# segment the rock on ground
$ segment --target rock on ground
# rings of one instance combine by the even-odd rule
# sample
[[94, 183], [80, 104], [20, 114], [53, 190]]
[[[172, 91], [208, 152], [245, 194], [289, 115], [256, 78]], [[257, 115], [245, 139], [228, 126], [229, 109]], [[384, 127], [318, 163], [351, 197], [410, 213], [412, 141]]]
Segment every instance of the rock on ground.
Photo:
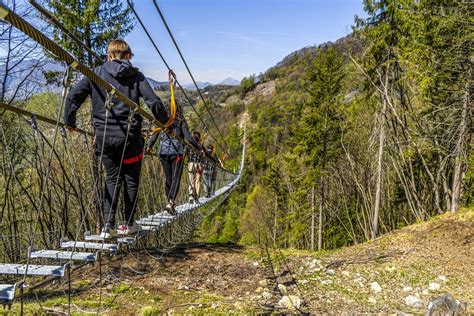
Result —
[[437, 298], [431, 299], [428, 304], [428, 310], [427, 315], [455, 315], [459, 313], [463, 313], [467, 307], [463, 304], [455, 300], [451, 294], [446, 294]]
[[279, 302], [278, 301], [278, 306], [282, 308], [285, 308], [291, 310], [295, 310], [300, 308], [301, 306], [301, 299], [298, 297], [293, 295], [289, 295], [287, 296], [283, 296]]
[[409, 306], [411, 306], [417, 308], [421, 308], [424, 306], [423, 302], [419, 297], [411, 295], [410, 295], [406, 297], [405, 298], [405, 304]]
[[374, 293], [377, 294], [381, 292], [382, 290], [381, 286], [377, 283], [379, 282], [372, 282], [371, 284], [371, 288]]

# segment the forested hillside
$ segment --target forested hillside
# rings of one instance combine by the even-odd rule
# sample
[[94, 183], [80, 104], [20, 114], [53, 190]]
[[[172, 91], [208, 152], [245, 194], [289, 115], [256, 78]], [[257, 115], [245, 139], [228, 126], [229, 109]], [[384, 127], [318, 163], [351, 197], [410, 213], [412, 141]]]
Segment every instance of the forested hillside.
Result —
[[[251, 313], [422, 313], [473, 312], [474, 165], [472, 111], [472, 88], [474, 7], [472, 1], [448, 0], [361, 0], [365, 13], [353, 19], [351, 34], [331, 42], [313, 44], [292, 52], [262, 74], [248, 74], [237, 86], [231, 77], [214, 86], [220, 77], [242, 75], [241, 65], [260, 54], [275, 61], [269, 51], [248, 48], [282, 46], [285, 54], [291, 52], [287, 40], [296, 34], [311, 44], [319, 34], [282, 20], [283, 30], [273, 23], [283, 7], [300, 17], [303, 9], [316, 18], [313, 0], [297, 6], [288, 0], [280, 7], [251, 12], [265, 23], [252, 24], [243, 1], [212, 3], [214, 10], [225, 13], [228, 5], [237, 19], [225, 26], [240, 32], [217, 29], [204, 18], [209, 4], [189, 2], [185, 5], [163, 1], [48, 0], [42, 1], [0, 0], [0, 304], [12, 310], [9, 314], [80, 314]], [[337, 4], [329, 4], [326, 13], [337, 10]], [[220, 43], [232, 48], [232, 58]]]
[[[246, 113], [248, 117], [247, 129], [249, 142], [245, 180], [239, 193], [232, 196], [226, 205], [203, 225], [204, 239], [211, 241], [259, 244], [306, 249], [330, 249], [362, 242], [393, 230], [473, 203], [472, 107], [471, 100], [472, 66], [471, 46], [473, 18], [471, 5], [465, 2], [451, 1], [435, 4], [429, 1], [365, 1], [366, 19], [355, 18], [353, 34], [334, 42], [304, 48], [291, 54], [261, 75], [244, 78], [237, 93], [227, 98], [223, 106], [215, 106], [226, 127]], [[236, 143], [238, 138], [230, 134], [229, 143]]]

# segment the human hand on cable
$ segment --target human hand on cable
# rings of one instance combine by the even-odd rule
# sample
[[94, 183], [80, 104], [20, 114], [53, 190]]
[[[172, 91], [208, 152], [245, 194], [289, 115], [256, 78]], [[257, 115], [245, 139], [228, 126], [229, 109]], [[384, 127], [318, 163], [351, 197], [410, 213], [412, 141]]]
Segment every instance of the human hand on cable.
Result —
[[176, 136], [175, 127], [174, 123], [173, 123], [167, 127], [166, 131], [167, 135], [171, 137], [175, 137]]
[[197, 144], [199, 145], [198, 149], [199, 151], [199, 155], [203, 158], [204, 158], [206, 154], [205, 153], [205, 147], [201, 144]]
[[175, 80], [176, 76], [173, 70], [171, 68], [168, 73], [169, 77], [169, 81]]

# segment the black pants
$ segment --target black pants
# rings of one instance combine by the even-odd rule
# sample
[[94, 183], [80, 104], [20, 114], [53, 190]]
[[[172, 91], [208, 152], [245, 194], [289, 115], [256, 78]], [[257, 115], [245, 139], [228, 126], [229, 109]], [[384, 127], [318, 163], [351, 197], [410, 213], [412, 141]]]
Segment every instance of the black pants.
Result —
[[133, 223], [136, 207], [139, 187], [139, 183], [141, 167], [141, 161], [143, 157], [143, 146], [144, 142], [142, 138], [129, 138], [126, 144], [124, 138], [120, 137], [107, 137], [104, 142], [102, 157], [101, 156], [101, 150], [103, 139], [98, 136], [96, 140], [96, 153], [102, 161], [106, 174], [104, 194], [103, 215], [105, 224], [115, 225], [115, 218], [120, 191], [123, 184], [124, 190], [124, 194], [123, 198], [124, 204], [124, 220], [129, 224]]
[[167, 200], [173, 200], [174, 201], [177, 195], [179, 188], [183, 166], [184, 159], [184, 155], [160, 155], [160, 160], [164, 171], [165, 177], [165, 191]]

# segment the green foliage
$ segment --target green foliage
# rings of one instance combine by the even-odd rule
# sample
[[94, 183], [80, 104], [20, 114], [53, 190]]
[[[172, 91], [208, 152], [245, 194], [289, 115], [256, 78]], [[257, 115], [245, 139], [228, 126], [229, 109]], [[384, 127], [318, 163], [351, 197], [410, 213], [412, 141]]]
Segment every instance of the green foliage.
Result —
[[36, 94], [29, 100], [25, 107], [26, 110], [45, 116], [50, 118], [54, 118], [58, 116], [57, 113], [59, 109], [60, 103], [60, 95], [56, 93], [50, 92], [46, 92], [44, 93]]
[[242, 237], [241, 243], [248, 244], [251, 242], [255, 242], [263, 244], [270, 243], [272, 234], [272, 217], [273, 209], [269, 203], [274, 197], [266, 190], [263, 187], [256, 185], [247, 198], [246, 206], [241, 216], [241, 224], [239, 229]]
[[[245, 110], [249, 116], [246, 168], [246, 190], [241, 192], [247, 200], [240, 205], [240, 214], [229, 218], [225, 213], [219, 212], [220, 231], [216, 236], [217, 241], [227, 221], [234, 231], [234, 222], [239, 224], [239, 241], [245, 244], [274, 242], [277, 247], [310, 248], [312, 218], [315, 226], [314, 233], [318, 233], [320, 206], [322, 210], [322, 248], [331, 249], [370, 239], [374, 208], [377, 168], [378, 145], [382, 122], [385, 129], [385, 141], [382, 155], [381, 202], [379, 216], [380, 232], [384, 233], [450, 209], [455, 166], [460, 161], [465, 172], [463, 183], [463, 204], [473, 204], [472, 137], [460, 134], [460, 125], [472, 126], [472, 110], [463, 112], [470, 97], [472, 75], [469, 45], [472, 41], [473, 16], [467, 3], [460, 1], [365, 0], [366, 18], [356, 18], [353, 35], [316, 47], [306, 47], [292, 54], [260, 76], [258, 85], [246, 78], [241, 87], [247, 106]], [[276, 84], [276, 92], [269, 96], [259, 94], [261, 84]], [[240, 116], [244, 108], [233, 107], [231, 121]], [[468, 117], [463, 121], [462, 112]]]
[[47, 85], [54, 85], [58, 87], [61, 86], [62, 82], [60, 78], [61, 78], [61, 72], [59, 71], [44, 71], [43, 74], [44, 77]]
[[[78, 0], [47, 0], [47, 4], [56, 18], [70, 31], [80, 39], [82, 43], [89, 47], [98, 55], [105, 56], [108, 43], [114, 39], [123, 38], [133, 29], [134, 25], [131, 15], [131, 9], [124, 7], [124, 3], [118, 0], [96, 0], [92, 1]], [[92, 67], [97, 64], [92, 55], [76, 44], [69, 38], [56, 29], [53, 29], [53, 39], [63, 47], [72, 52], [82, 62]]]
[[308, 103], [303, 112], [301, 125], [296, 128], [295, 135], [298, 140], [298, 144], [295, 148], [295, 152], [304, 156], [307, 161], [308, 167], [324, 169], [329, 160], [336, 156], [336, 152], [339, 147], [340, 133], [340, 124], [343, 119], [343, 115], [340, 103], [342, 79], [344, 78], [343, 59], [337, 51], [333, 48], [323, 51], [314, 59], [313, 64], [308, 75], [309, 86], [308, 91], [312, 98]]
[[250, 91], [254, 88], [255, 84], [255, 75], [251, 75], [253, 76], [245, 77], [241, 80], [240, 88], [241, 87], [243, 93], [246, 93]]
[[117, 286], [113, 289], [112, 290], [113, 293], [118, 294], [124, 293], [130, 290], [131, 289], [129, 285], [124, 283], [123, 283], [118, 286]]
[[158, 307], [150, 306], [146, 306], [141, 309], [141, 315], [144, 316], [157, 316], [162, 314], [159, 308]]
[[205, 218], [199, 229], [199, 235], [201, 235], [201, 239], [213, 243], [235, 243], [239, 241], [240, 237], [239, 232], [240, 206], [245, 203], [245, 197], [241, 191], [240, 194], [232, 194], [226, 201], [221, 208], [220, 208], [211, 216]]

